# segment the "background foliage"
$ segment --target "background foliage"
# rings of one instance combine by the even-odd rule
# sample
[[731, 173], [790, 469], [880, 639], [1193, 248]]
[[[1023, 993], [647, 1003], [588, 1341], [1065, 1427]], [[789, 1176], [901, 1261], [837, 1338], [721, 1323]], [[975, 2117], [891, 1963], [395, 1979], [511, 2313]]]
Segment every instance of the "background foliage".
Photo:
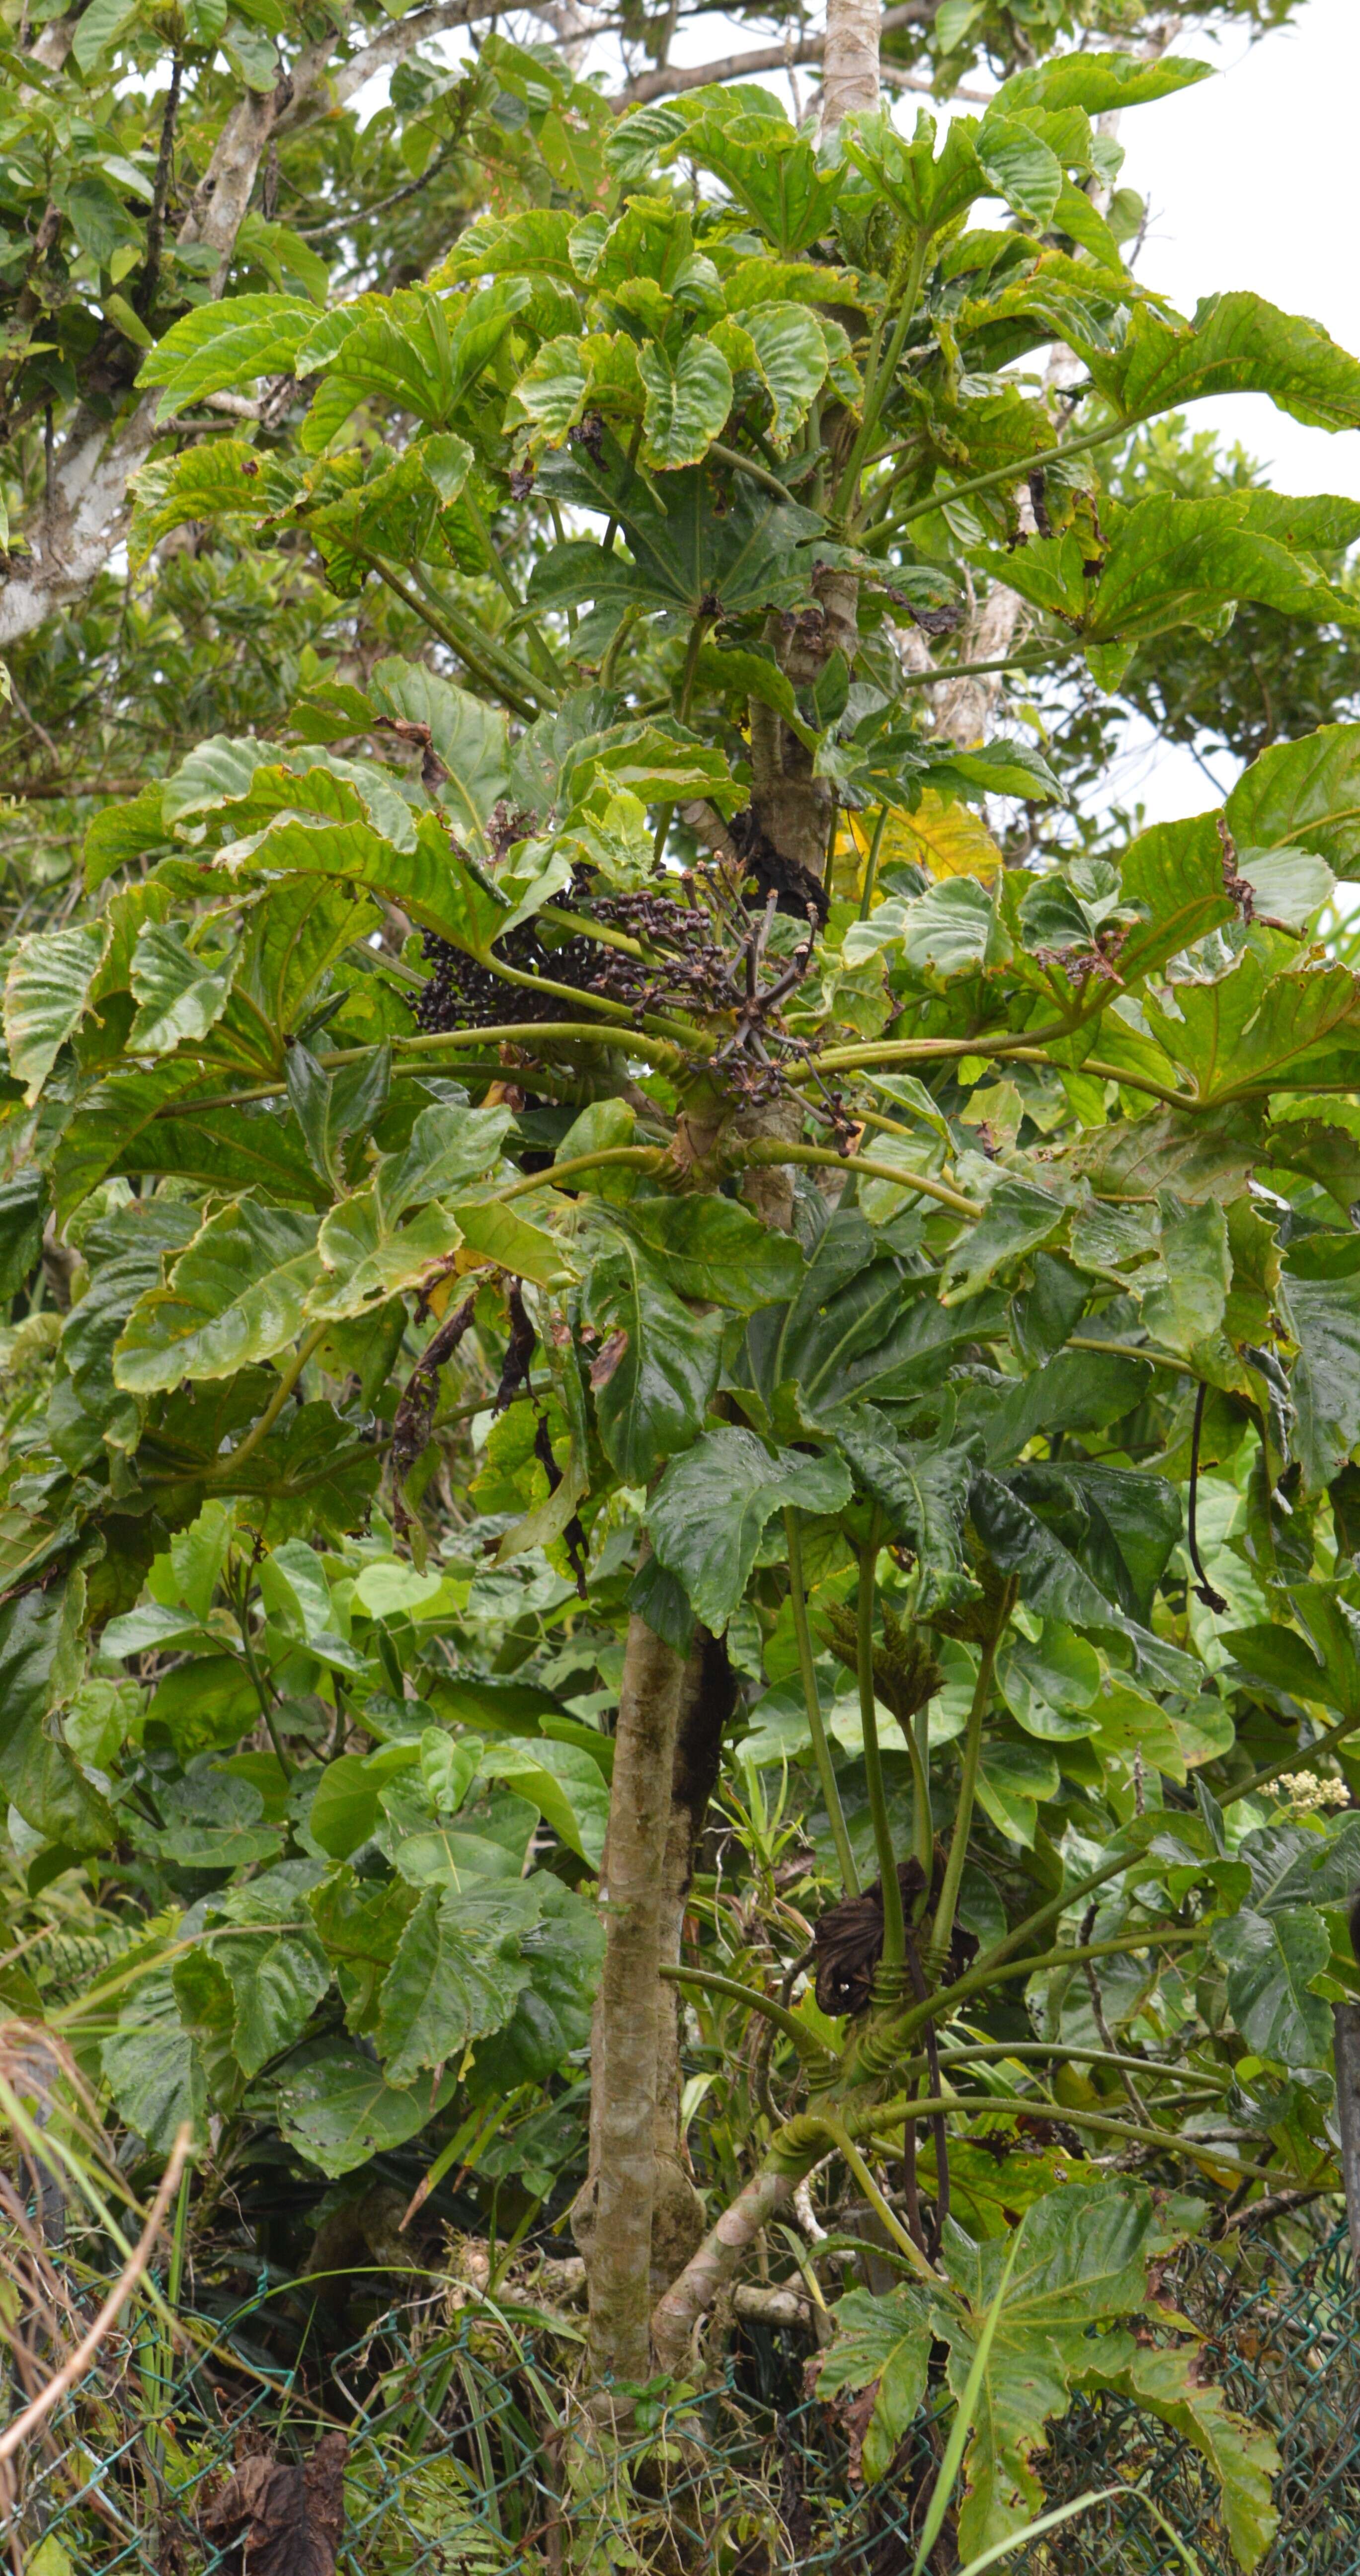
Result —
[[[13, 25], [6, 62], [7, 893], [0, 1751], [12, 1906], [5, 2103], [50, 2234], [67, 2197], [90, 2279], [115, 2245], [109, 2197], [143, 2191], [186, 2126], [196, 2151], [174, 2258], [315, 2279], [318, 2354], [352, 2341], [368, 2283], [437, 2265], [441, 2228], [474, 2240], [478, 2294], [574, 2224], [588, 2321], [534, 2397], [568, 2475], [642, 2493], [666, 2445], [611, 2456], [582, 2398], [609, 2388], [630, 2417], [710, 2383], [735, 2320], [816, 2332], [816, 2401], [846, 2433], [848, 2479], [910, 2479], [917, 2531], [954, 2412], [969, 2446], [934, 2564], [1013, 2538], [1042, 2503], [1046, 2429], [1080, 2399], [1167, 2424], [1204, 2462], [1237, 2563], [1257, 2566], [1276, 2534], [1271, 2440], [1224, 2399], [1205, 2326], [1162, 2294], [1187, 2244], [1328, 2204], [1339, 2190], [1331, 2009], [1360, 1989], [1346, 1918], [1355, 1885], [1358, 988], [1332, 910], [1360, 833], [1352, 503], [1285, 499], [1193, 425], [1202, 396], [1255, 389], [1324, 429], [1360, 426], [1360, 366], [1313, 325], [1239, 292], [1180, 318], [1142, 288], [1117, 119], [1201, 75], [1134, 7], [911, 5], [884, 23], [885, 77], [984, 92], [940, 125], [866, 107], [799, 123], [745, 74], [818, 59], [793, 21], [762, 59], [672, 73], [676, 20], [613, 19], [625, 86], [590, 74], [590, 18], [480, 33], [470, 68], [436, 47], [462, 5], [386, 19], [90, 8]], [[1095, 793], [1126, 713], [1246, 764], [1223, 808], [1144, 832]]]

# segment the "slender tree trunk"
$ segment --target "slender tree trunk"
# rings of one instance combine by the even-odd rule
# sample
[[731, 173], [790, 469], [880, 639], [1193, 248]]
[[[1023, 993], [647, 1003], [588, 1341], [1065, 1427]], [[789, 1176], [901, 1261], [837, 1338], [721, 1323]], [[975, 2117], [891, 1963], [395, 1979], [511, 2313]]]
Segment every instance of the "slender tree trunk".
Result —
[[835, 130], [846, 115], [876, 108], [880, 97], [880, 48], [881, 0], [830, 0], [827, 15], [820, 124], [823, 137]]
[[695, 1847], [718, 1774], [723, 1730], [735, 1703], [735, 1681], [722, 1643], [700, 1628], [686, 1661], [635, 1617], [630, 1624], [620, 1701], [610, 1822], [600, 1882], [606, 1919], [606, 1958], [593, 2021], [590, 2172], [572, 2214], [574, 2235], [587, 2265], [590, 2312], [589, 2363], [594, 2381], [645, 2379], [651, 2369], [648, 2316], [654, 2303], [689, 2262], [705, 2234], [704, 2208], [680, 2155], [679, 1995], [657, 1972], [662, 1962], [678, 1963]]
[[671, 1785], [685, 1661], [635, 1613], [630, 1620], [619, 1704], [609, 1827], [599, 1887], [606, 1925], [606, 1950], [592, 2033], [591, 2167], [573, 2211], [573, 2230], [587, 2267], [589, 2298], [588, 2362], [593, 2383], [644, 2381], [650, 2374], [651, 2241], [656, 2187], [656, 2124], [662, 2011], [659, 1967], [665, 1904], [665, 1862], [671, 1822]]
[[[736, 1704], [736, 1681], [723, 1643], [701, 1627], [697, 1630], [682, 1682], [672, 1771], [670, 1817], [664, 1858], [659, 1956], [665, 1964], [679, 1964], [685, 1911], [698, 1841], [720, 1769], [723, 1732]], [[659, 2299], [692, 2258], [706, 2233], [703, 2203], [685, 2164], [680, 2128], [680, 1992], [673, 1983], [661, 1983], [658, 1999], [658, 2035], [655, 2134], [655, 2191], [651, 2244], [651, 2298]]]

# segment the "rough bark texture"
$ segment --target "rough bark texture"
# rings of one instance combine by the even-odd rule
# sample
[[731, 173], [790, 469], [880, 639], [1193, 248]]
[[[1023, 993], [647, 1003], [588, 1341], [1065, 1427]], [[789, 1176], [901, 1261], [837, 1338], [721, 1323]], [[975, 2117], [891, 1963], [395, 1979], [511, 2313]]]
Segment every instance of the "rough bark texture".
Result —
[[703, 2241], [682, 2274], [659, 2299], [652, 2318], [652, 2336], [658, 2368], [674, 2373], [685, 2367], [695, 2330], [719, 2293], [730, 2280], [763, 2227], [791, 2197], [800, 2176], [762, 2169], [748, 2182]]
[[831, 0], [828, 7], [821, 110], [822, 135], [833, 132], [846, 115], [876, 108], [880, 96], [879, 46], [882, 11], [879, 0]]
[[[699, 1627], [684, 1670], [672, 1770], [670, 1812], [664, 1859], [659, 1954], [661, 1962], [679, 1964], [685, 1911], [697, 1844], [719, 1773], [723, 1732], [736, 1704], [736, 1683], [723, 1642]], [[658, 2298], [684, 2268], [701, 2243], [705, 2230], [703, 2204], [686, 2167], [680, 2133], [680, 1992], [674, 1984], [663, 1984], [659, 1995], [655, 2134], [655, 2193], [651, 2245], [651, 2298]]]
[[587, 2267], [590, 2294], [588, 2360], [593, 2383], [646, 2380], [650, 2371], [649, 2305], [652, 2225], [656, 2193], [656, 2126], [661, 2017], [659, 1965], [665, 1905], [664, 1884], [674, 1758], [685, 1666], [682, 1658], [634, 1614], [629, 1625], [617, 1723], [610, 1819], [599, 1888], [606, 1925], [606, 1952], [592, 2029], [591, 2170], [572, 2212], [573, 2231]]

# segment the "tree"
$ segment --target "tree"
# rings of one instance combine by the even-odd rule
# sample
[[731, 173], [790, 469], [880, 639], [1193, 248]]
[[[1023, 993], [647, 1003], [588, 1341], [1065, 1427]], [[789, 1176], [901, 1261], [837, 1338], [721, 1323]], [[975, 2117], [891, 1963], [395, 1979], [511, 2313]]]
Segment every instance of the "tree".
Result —
[[[158, 690], [169, 756], [84, 806], [45, 743], [83, 834], [84, 889], [16, 927], [6, 985], [10, 1397], [0, 1759], [27, 1902], [77, 1889], [133, 1948], [76, 2022], [115, 2113], [155, 2160], [187, 2118], [224, 2169], [285, 2154], [311, 2191], [392, 2170], [516, 2177], [522, 2225], [569, 2200], [589, 2291], [588, 2387], [608, 2433], [653, 2376], [681, 2381], [761, 2231], [825, 2168], [880, 2230], [900, 2286], [841, 2298], [821, 2392], [860, 2392], [865, 2463], [887, 2468], [943, 2345], [956, 2400], [988, 2331], [958, 2526], [965, 2558], [1024, 2522], [1046, 2426], [1076, 2389], [1115, 2389], [1174, 2421], [1210, 2460], [1244, 2567], [1270, 2538], [1269, 2447], [1249, 2439], [1146, 2290], [1149, 2263], [1254, 2196], [1334, 2191], [1328, 2000], [1354, 1990], [1349, 1744], [1360, 1721], [1352, 1534], [1360, 1394], [1352, 1201], [1360, 986], [1310, 932], [1356, 849], [1360, 727], [1334, 723], [1264, 748], [1219, 810], [1093, 851], [1064, 820], [1063, 768], [1019, 732], [931, 725], [932, 694], [968, 681], [973, 610], [1006, 589], [1010, 668], [1044, 656], [1107, 694], [1251, 617], [1347, 637], [1360, 507], [1205, 474], [1178, 489], [1153, 430], [1208, 393], [1253, 389], [1329, 429], [1360, 424], [1360, 366], [1315, 326], [1238, 292], [1176, 317], [1129, 268], [1109, 119], [1202, 76], [1166, 50], [1074, 49], [1059, 11], [938, 11], [935, 36], [1022, 58], [980, 114], [905, 131], [879, 103], [875, 19], [833, 10], [816, 134], [749, 83], [612, 105], [556, 52], [493, 35], [440, 101], [399, 20], [347, 64], [406, 54], [367, 167], [438, 168], [403, 275], [373, 283], [351, 167], [328, 176], [361, 291], [333, 304], [276, 212], [245, 217], [249, 152], [304, 135], [324, 64], [225, 113], [195, 202], [232, 287], [169, 315], [165, 176], [72, 399], [90, 407], [108, 333], [141, 358], [111, 450], [136, 468], [127, 577], [104, 574], [81, 621], [16, 656], [21, 722], [108, 748]], [[691, 2170], [682, 2120], [682, 1996], [738, 2105]], [[730, 1935], [702, 1838], [721, 1793], [775, 1954]], [[768, 1792], [783, 1772], [811, 1949], [776, 1871]], [[1022, 865], [991, 834], [988, 797], [1039, 816]], [[255, 65], [256, 20], [195, 32]], [[42, 540], [15, 599], [53, 596]]]

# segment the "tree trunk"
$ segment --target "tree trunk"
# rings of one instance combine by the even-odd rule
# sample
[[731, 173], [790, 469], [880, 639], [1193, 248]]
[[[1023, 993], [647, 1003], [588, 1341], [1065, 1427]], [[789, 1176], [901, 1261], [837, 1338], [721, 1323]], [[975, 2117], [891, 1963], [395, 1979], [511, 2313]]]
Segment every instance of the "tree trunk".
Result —
[[879, 50], [881, 12], [880, 0], [830, 0], [827, 15], [820, 125], [823, 137], [835, 130], [846, 115], [876, 108], [880, 97]]
[[[736, 1704], [737, 1684], [722, 1641], [698, 1627], [682, 1681], [672, 1772], [670, 1814], [664, 1859], [659, 1958], [672, 1966], [680, 1962], [685, 1909], [698, 1842], [720, 1769], [723, 1732]], [[680, 2130], [680, 1990], [672, 1983], [661, 1983], [659, 1995], [655, 2140], [655, 2191], [651, 2243], [651, 2299], [658, 2300], [694, 2256], [706, 2232], [703, 2203], [686, 2167]]]
[[589, 2363], [593, 2382], [644, 2380], [651, 2371], [649, 2317], [652, 2306], [691, 2259], [704, 2235], [704, 2210], [680, 2155], [679, 1994], [657, 1973], [662, 1962], [677, 1963], [695, 1847], [718, 1774], [723, 1730], [735, 1703], [736, 1687], [724, 1646], [701, 1628], [686, 1661], [634, 1615], [629, 1627], [617, 1730], [610, 1821], [600, 1885], [607, 1949], [592, 2032], [590, 2171], [572, 2212], [573, 2233], [585, 2261], [589, 2294]]
[[600, 1879], [600, 1899], [606, 1922], [606, 1949], [592, 2032], [590, 2172], [572, 2213], [575, 2238], [586, 2263], [589, 2289], [588, 2362], [593, 2383], [642, 2382], [650, 2375], [651, 2238], [656, 2187], [656, 2134], [661, 2015], [659, 1978], [667, 1843], [671, 1824], [671, 1785], [685, 1661], [634, 1612], [629, 1624], [618, 1714], [609, 1826]]

